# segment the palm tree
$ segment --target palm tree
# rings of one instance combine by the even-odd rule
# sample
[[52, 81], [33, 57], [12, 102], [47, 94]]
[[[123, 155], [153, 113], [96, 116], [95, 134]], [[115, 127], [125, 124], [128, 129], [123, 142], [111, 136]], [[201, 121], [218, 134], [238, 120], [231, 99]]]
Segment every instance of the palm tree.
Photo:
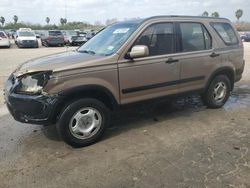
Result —
[[15, 24], [16, 24], [18, 20], [18, 16], [16, 15], [14, 15], [13, 18]]
[[208, 17], [209, 15], [210, 14], [206, 11], [204, 11], [202, 15], [204, 17]]
[[211, 16], [217, 18], [219, 17], [219, 13], [217, 12], [213, 12]]
[[68, 23], [67, 22], [67, 19], [65, 17], [64, 19], [64, 24]]
[[50, 21], [50, 20], [49, 16], [48, 18], [47, 16], [45, 20], [48, 25]]
[[2, 15], [0, 18], [0, 21], [2, 25], [3, 26], [5, 22], [5, 19]]
[[61, 25], [64, 25], [64, 19], [62, 18], [60, 18], [60, 21]]
[[238, 21], [240, 21], [238, 20], [242, 17], [243, 13], [243, 10], [242, 9], [238, 9], [235, 13], [235, 15]]

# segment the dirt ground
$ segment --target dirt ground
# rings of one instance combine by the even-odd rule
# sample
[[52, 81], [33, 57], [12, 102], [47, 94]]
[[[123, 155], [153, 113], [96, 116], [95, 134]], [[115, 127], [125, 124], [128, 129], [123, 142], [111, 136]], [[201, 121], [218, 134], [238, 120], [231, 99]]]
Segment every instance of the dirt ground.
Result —
[[[113, 117], [112, 124], [105, 134], [103, 139], [95, 145], [79, 149], [75, 149], [67, 145], [59, 139], [54, 126], [47, 127], [24, 124], [14, 121], [3, 104], [3, 96], [0, 92], [0, 188], [15, 187], [105, 187], [109, 188], [128, 187], [211, 187], [235, 187], [250, 188], [250, 182], [250, 47], [250, 43], [245, 43], [245, 52], [246, 66], [243, 78], [236, 86], [229, 100], [223, 108], [214, 110], [208, 109], [201, 103], [199, 96], [189, 96], [170, 101], [140, 106], [135, 106], [128, 109], [124, 109]], [[59, 48], [20, 49], [0, 49], [0, 87], [2, 91], [4, 82], [17, 65], [25, 61], [36, 57], [68, 50], [61, 47]]]

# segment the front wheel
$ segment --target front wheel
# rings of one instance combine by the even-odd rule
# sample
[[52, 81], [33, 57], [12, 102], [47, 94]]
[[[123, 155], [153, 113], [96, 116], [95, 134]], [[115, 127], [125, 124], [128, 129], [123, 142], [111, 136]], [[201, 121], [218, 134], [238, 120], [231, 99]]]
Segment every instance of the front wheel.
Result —
[[74, 102], [68, 105], [63, 111], [61, 115], [57, 124], [57, 129], [63, 140], [70, 145], [74, 147], [81, 147], [93, 144], [100, 139], [109, 121], [109, 112], [105, 105], [101, 102], [95, 99], [87, 98], [85, 99], [81, 99]]
[[203, 95], [202, 98], [204, 103], [210, 108], [221, 108], [226, 102], [230, 95], [231, 89], [231, 83], [229, 79], [226, 75], [218, 75], [212, 80], [207, 90]]

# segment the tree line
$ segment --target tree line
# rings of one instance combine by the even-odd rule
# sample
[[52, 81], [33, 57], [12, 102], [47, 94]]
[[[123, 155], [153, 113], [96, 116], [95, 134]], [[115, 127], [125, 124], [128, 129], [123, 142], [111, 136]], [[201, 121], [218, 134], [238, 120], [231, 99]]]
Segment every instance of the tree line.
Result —
[[[48, 17], [45, 18], [46, 25], [37, 24], [33, 24], [21, 22], [18, 22], [18, 18], [19, 19], [17, 15], [13, 15], [13, 22], [7, 23], [5, 25], [5, 19], [2, 15], [0, 18], [0, 22], [3, 28], [8, 29], [17, 29], [21, 27], [29, 27], [35, 30], [52, 29], [93, 29], [98, 30], [104, 27], [105, 26], [100, 23], [102, 22], [96, 21], [93, 25], [86, 22], [68, 22], [66, 18], [60, 18], [60, 24], [58, 25], [54, 24], [50, 24], [50, 18]], [[242, 9], [238, 9], [235, 13], [235, 17], [237, 18], [238, 23], [236, 24], [237, 28], [237, 29], [242, 30], [242, 24], [243, 26], [248, 28], [244, 28], [250, 30], [250, 25], [248, 22], [244, 22], [244, 24], [239, 23], [241, 17], [243, 16], [243, 11]], [[220, 15], [217, 11], [211, 13], [211, 15], [206, 11], [202, 12], [202, 16], [207, 17], [209, 16], [217, 18], [221, 16]], [[114, 19], [110, 19], [106, 20], [106, 25], [108, 25], [117, 21], [117, 18], [112, 18]]]
[[[238, 22], [243, 15], [243, 10], [242, 9], [238, 9], [235, 13], [235, 17], [237, 18]], [[219, 18], [220, 16], [218, 12], [216, 10], [215, 12], [211, 13], [211, 17]], [[202, 16], [207, 17], [209, 16], [209, 13], [206, 11], [205, 10], [202, 14]]]
[[[240, 22], [240, 19], [243, 15], [243, 11], [242, 9], [238, 9], [237, 11], [236, 9], [235, 16], [237, 20], [237, 23], [236, 21], [235, 25], [238, 31], [250, 31], [250, 22]], [[219, 18], [220, 16], [218, 12], [216, 11], [212, 13], [211, 12], [211, 17]], [[205, 10], [202, 14], [202, 16], [207, 17], [209, 16], [209, 13], [206, 11]]]
[[[18, 22], [19, 19], [17, 15], [14, 15], [13, 18], [13, 22], [5, 23], [5, 19], [2, 15], [0, 18], [0, 22], [2, 26], [2, 28], [7, 29], [13, 29], [26, 28], [26, 27], [30, 28], [34, 30], [40, 30], [59, 29], [71, 30], [76, 29], [90, 29], [99, 30], [104, 27], [104, 26], [100, 24], [98, 25], [94, 24], [90, 24], [86, 22], [82, 22], [78, 21], [68, 22], [66, 18], [60, 18], [60, 24], [56, 25], [57, 24], [50, 24], [50, 18], [48, 17], [45, 18], [45, 25], [39, 24], [34, 24], [22, 22]], [[98, 23], [100, 23], [99, 21]]]

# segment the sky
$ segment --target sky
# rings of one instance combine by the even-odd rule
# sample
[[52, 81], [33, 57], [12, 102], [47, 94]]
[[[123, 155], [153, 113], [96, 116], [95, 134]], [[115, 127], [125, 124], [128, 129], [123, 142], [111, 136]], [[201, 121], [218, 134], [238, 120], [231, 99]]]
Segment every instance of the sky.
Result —
[[0, 16], [5, 17], [6, 22], [13, 22], [13, 15], [17, 15], [20, 21], [35, 23], [45, 24], [45, 18], [50, 16], [51, 24], [58, 24], [61, 17], [66, 17], [68, 21], [84, 21], [93, 24], [97, 21], [99, 21], [104, 24], [107, 19], [117, 18], [118, 20], [122, 20], [132, 18], [144, 18], [157, 15], [192, 15], [194, 16], [201, 15], [206, 9], [210, 14], [215, 11], [219, 12], [220, 17], [225, 17], [235, 21], [235, 11], [238, 9], [242, 9], [244, 13], [241, 19], [245, 21], [250, 21], [250, 0], [172, 0], [0, 0]]

